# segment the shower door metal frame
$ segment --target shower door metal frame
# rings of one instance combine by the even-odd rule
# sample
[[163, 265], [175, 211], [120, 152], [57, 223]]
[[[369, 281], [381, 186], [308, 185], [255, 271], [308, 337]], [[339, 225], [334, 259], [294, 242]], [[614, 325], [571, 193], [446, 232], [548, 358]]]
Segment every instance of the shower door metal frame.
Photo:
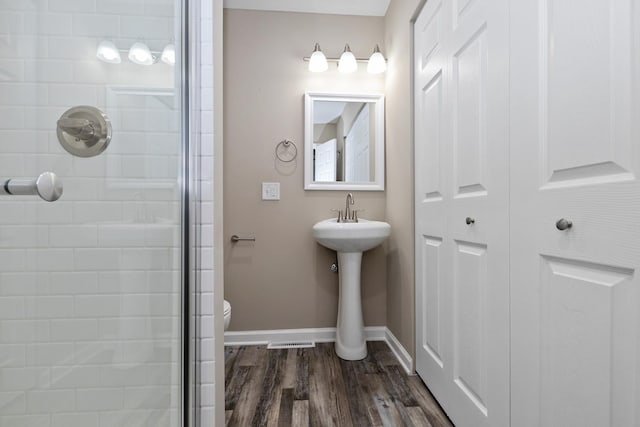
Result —
[[192, 163], [191, 156], [197, 154], [197, 150], [193, 150], [193, 144], [197, 143], [196, 139], [192, 137], [192, 129], [198, 129], [190, 122], [198, 115], [191, 116], [192, 101], [191, 92], [192, 77], [191, 72], [197, 72], [197, 68], [193, 62], [197, 56], [191, 54], [197, 50], [197, 45], [190, 44], [198, 40], [196, 32], [198, 25], [192, 25], [197, 18], [197, 2], [192, 3], [188, 0], [181, 0], [181, 54], [180, 58], [181, 106], [181, 144], [182, 148], [181, 193], [181, 224], [182, 228], [181, 251], [181, 279], [182, 283], [181, 308], [181, 344], [182, 348], [181, 361], [181, 427], [194, 427], [197, 413], [196, 401], [197, 391], [197, 383], [195, 374], [197, 361], [195, 357], [197, 345], [195, 302], [196, 295], [195, 276], [192, 281], [191, 271], [197, 271], [197, 256], [191, 257], [191, 244], [196, 243], [197, 239], [191, 239], [192, 223], [196, 231], [195, 236], [199, 227], [195, 215], [198, 209], [191, 210], [191, 204], [196, 201], [197, 193], [197, 180], [193, 180], [198, 171], [193, 167], [197, 162]]

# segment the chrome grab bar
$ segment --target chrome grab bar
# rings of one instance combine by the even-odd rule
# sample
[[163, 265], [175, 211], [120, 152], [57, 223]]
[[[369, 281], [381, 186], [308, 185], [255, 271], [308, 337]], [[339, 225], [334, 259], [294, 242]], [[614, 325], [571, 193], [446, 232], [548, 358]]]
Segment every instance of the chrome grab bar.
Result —
[[255, 237], [238, 237], [240, 236], [233, 234], [230, 239], [232, 242], [245, 241], [254, 241], [256, 240]]
[[49, 172], [44, 172], [34, 179], [26, 179], [22, 178], [6, 180], [3, 185], [0, 185], [0, 195], [37, 195], [46, 201], [51, 202], [58, 200], [61, 196], [63, 192], [63, 185], [61, 180], [57, 177], [55, 173]]

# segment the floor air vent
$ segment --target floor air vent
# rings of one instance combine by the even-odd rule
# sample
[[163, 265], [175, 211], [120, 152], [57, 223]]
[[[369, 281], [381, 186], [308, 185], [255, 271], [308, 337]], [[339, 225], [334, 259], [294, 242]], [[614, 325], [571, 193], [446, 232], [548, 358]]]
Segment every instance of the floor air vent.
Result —
[[311, 341], [303, 341], [301, 342], [269, 342], [267, 349], [279, 349], [300, 348], [311, 348], [315, 347], [315, 342]]

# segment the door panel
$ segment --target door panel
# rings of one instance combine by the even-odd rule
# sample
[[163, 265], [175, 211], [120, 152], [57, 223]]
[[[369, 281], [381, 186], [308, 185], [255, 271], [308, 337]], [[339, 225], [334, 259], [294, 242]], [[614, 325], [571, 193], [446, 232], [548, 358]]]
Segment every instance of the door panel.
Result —
[[473, 1], [474, 0], [454, 0], [454, 10], [456, 13], [454, 16], [454, 18], [458, 19], [464, 14], [468, 7]]
[[422, 300], [420, 303], [424, 310], [422, 329], [423, 334], [418, 343], [422, 348], [433, 360], [438, 365], [442, 368], [441, 344], [441, 314], [442, 296], [441, 263], [442, 255], [441, 251], [442, 239], [438, 238], [423, 236], [424, 243], [424, 247], [422, 251], [423, 261], [422, 263], [423, 269], [421, 276], [423, 278], [422, 287]]
[[453, 374], [454, 382], [465, 396], [477, 406], [478, 410], [486, 416], [487, 412], [486, 401], [487, 390], [486, 351], [485, 345], [486, 341], [487, 314], [486, 310], [487, 250], [486, 245], [456, 241], [454, 297], [453, 305], [454, 309], [454, 361]]
[[[416, 278], [417, 342], [416, 367], [456, 425], [573, 426], [640, 426], [637, 402], [640, 397], [640, 233], [636, 218], [640, 209], [640, 183], [636, 180], [640, 159], [640, 125], [631, 118], [637, 115], [640, 87], [635, 67], [640, 61], [637, 23], [640, 11], [630, 1], [584, 2], [515, 1], [509, 20], [505, 3], [462, 1], [427, 2], [415, 25]], [[568, 218], [574, 226], [560, 231], [555, 221]], [[504, 350], [510, 340], [511, 356]]]
[[436, 54], [439, 49], [444, 29], [442, 15], [442, 0], [434, 0], [427, 4], [415, 24], [415, 41], [416, 53], [418, 56], [416, 64], [421, 70], [427, 72], [426, 67], [430, 65], [432, 66], [437, 63], [432, 57]]
[[369, 128], [370, 124], [369, 117], [369, 109], [366, 103], [358, 114], [352, 125], [345, 139], [345, 149], [346, 181], [357, 182], [365, 182], [372, 181], [374, 177], [370, 177], [369, 166], [370, 155], [369, 150]]
[[331, 182], [336, 180], [337, 172], [337, 149], [336, 151], [337, 140], [334, 138], [321, 144], [314, 144], [314, 181], [329, 181]]
[[568, 180], [587, 180], [591, 178], [619, 175], [629, 170], [631, 141], [630, 124], [630, 104], [631, 94], [628, 90], [632, 72], [630, 55], [632, 36], [630, 29], [630, 2], [622, 1], [601, 2], [577, 7], [569, 2], [556, 2], [542, 1], [539, 29], [540, 79], [540, 94], [542, 150], [546, 152], [545, 172], [544, 179], [555, 183]]
[[449, 89], [445, 84], [447, 70], [443, 54], [443, 36], [451, 31], [444, 7], [450, 7], [439, 0], [428, 1], [415, 24], [415, 116], [416, 120], [415, 133], [416, 249], [416, 312], [423, 315], [416, 318], [416, 369], [423, 378], [428, 378], [431, 391], [439, 395], [446, 395], [447, 385], [444, 361], [450, 361], [450, 331], [447, 327], [448, 305], [450, 287], [446, 284], [450, 242], [443, 240], [446, 224], [446, 207], [444, 199], [451, 194], [445, 173], [449, 148], [447, 143], [452, 130], [447, 125], [447, 117], [451, 115], [444, 107], [444, 101], [447, 97]]
[[[541, 353], [542, 388], [550, 391], [543, 396], [541, 404], [543, 414], [542, 425], [609, 425], [613, 387], [611, 373], [614, 367], [612, 357], [611, 346], [617, 346], [614, 330], [624, 328], [624, 324], [615, 324], [614, 314], [628, 297], [632, 297], [632, 287], [629, 281], [633, 272], [625, 269], [552, 257], [542, 257], [541, 300], [541, 348], [546, 350]], [[625, 310], [627, 319], [633, 313]]]
[[485, 28], [482, 28], [469, 39], [453, 57], [453, 80], [452, 85], [454, 93], [453, 122], [455, 127], [454, 140], [454, 175], [456, 196], [473, 196], [484, 195], [486, 190], [486, 136], [485, 132], [486, 120], [486, 87], [487, 83], [486, 66], [487, 53]]
[[[591, 1], [576, 3], [522, 0], [513, 5], [511, 21], [510, 101], [511, 131], [511, 290], [512, 426], [638, 426], [640, 319], [640, 278], [640, 230], [634, 220], [640, 210], [640, 183], [636, 180], [640, 150], [638, 123], [630, 121], [638, 106], [638, 76], [632, 70], [639, 57], [637, 31], [638, 11], [630, 1]], [[572, 227], [561, 231], [555, 225], [561, 217], [572, 221]]]
[[[507, 49], [507, 3], [503, 1], [484, 2], [480, 1], [458, 2], [427, 2], [415, 25], [415, 122], [417, 337], [416, 369], [457, 426], [499, 426], [508, 424], [508, 184], [507, 107], [506, 53]], [[430, 340], [437, 326], [437, 351]]]
[[419, 162], [423, 165], [424, 169], [420, 172], [419, 189], [419, 194], [423, 202], [433, 201], [437, 201], [442, 198], [442, 188], [440, 163], [441, 125], [442, 120], [441, 115], [443, 98], [442, 75], [441, 70], [425, 87], [419, 100], [422, 104], [421, 107], [422, 117], [429, 119], [421, 129], [420, 140], [424, 142], [419, 151]]

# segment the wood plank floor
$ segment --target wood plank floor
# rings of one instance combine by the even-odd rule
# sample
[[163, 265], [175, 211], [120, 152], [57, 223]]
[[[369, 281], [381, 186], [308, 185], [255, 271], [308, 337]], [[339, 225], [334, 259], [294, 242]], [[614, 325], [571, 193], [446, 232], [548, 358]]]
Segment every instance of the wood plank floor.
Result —
[[407, 376], [385, 342], [367, 342], [369, 356], [361, 361], [343, 361], [335, 355], [333, 343], [320, 343], [314, 348], [266, 350], [266, 346], [247, 346], [225, 347], [225, 405], [227, 426], [335, 426], [339, 427], [382, 426], [426, 426], [437, 427], [453, 426], [418, 376]]

